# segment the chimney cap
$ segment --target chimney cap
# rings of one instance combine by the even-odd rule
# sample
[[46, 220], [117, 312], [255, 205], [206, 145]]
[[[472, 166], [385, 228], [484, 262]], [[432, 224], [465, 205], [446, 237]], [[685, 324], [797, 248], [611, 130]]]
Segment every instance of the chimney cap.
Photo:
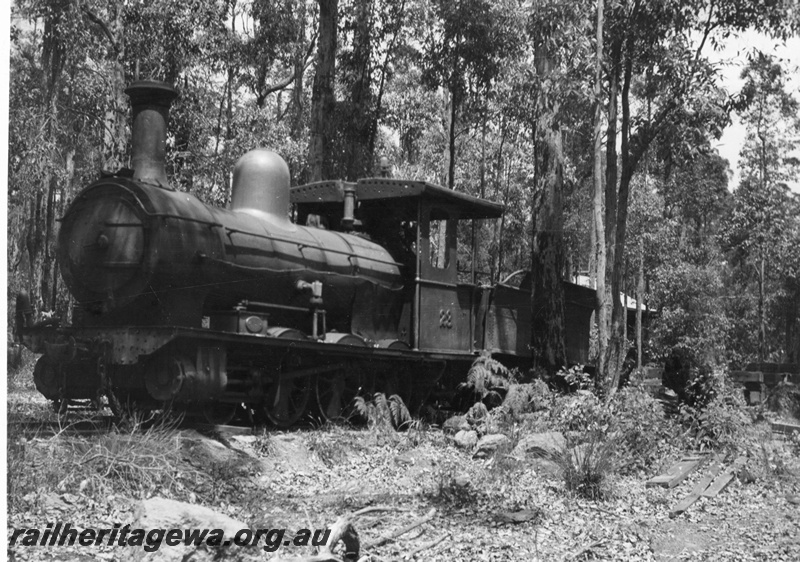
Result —
[[169, 106], [179, 95], [178, 91], [171, 86], [163, 82], [144, 80], [131, 83], [124, 91], [130, 98], [133, 104], [152, 104]]

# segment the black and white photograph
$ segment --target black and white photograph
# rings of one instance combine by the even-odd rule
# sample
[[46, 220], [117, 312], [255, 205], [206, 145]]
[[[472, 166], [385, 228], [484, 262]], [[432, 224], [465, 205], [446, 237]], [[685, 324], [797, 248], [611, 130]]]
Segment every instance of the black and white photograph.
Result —
[[800, 561], [800, 5], [797, 0], [49, 0], [11, 0], [0, 25], [2, 211], [6, 220], [6, 384], [2, 428], [7, 561], [203, 562]]

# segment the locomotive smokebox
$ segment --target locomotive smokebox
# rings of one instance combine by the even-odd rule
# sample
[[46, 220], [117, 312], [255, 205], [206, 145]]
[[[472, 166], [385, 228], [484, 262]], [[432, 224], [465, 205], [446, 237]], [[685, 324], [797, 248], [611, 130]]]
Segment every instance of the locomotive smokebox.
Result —
[[231, 206], [232, 210], [258, 215], [264, 213], [280, 220], [288, 222], [290, 205], [290, 174], [288, 166], [281, 156], [274, 152], [264, 148], [260, 148], [249, 151], [238, 160], [234, 167]]
[[170, 187], [165, 168], [166, 156], [166, 134], [171, 103], [178, 97], [178, 91], [163, 83], [150, 81], [139, 81], [131, 84], [125, 91], [131, 101], [133, 118], [131, 164], [134, 171], [134, 179], [163, 187]]

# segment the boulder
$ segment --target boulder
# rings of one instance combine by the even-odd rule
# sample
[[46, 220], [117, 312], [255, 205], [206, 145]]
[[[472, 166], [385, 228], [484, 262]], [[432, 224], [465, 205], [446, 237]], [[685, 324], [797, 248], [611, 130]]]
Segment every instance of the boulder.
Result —
[[507, 436], [500, 434], [484, 435], [477, 443], [474, 454], [474, 458], [486, 458], [492, 455], [500, 448], [508, 445], [511, 442]]
[[455, 434], [462, 430], [470, 430], [470, 425], [467, 421], [466, 417], [461, 415], [456, 415], [447, 419], [442, 426], [444, 433], [449, 434]]
[[548, 458], [555, 452], [564, 448], [567, 443], [563, 434], [559, 432], [551, 431], [526, 435], [522, 437], [512, 453], [513, 456], [523, 458], [530, 456]]
[[489, 416], [489, 412], [486, 406], [481, 402], [476, 402], [468, 411], [466, 415], [467, 422], [472, 426], [479, 426], [485, 423]]
[[[136, 509], [131, 529], [142, 529], [147, 533], [155, 529], [178, 529], [182, 530], [221, 529], [224, 534], [223, 540], [232, 540], [238, 531], [249, 528], [247, 524], [206, 507], [164, 498], [157, 497], [141, 501]], [[154, 550], [155, 543], [151, 542], [150, 553], [145, 549], [146, 539], [142, 547], [129, 546], [127, 551], [131, 560], [144, 561], [157, 561], [177, 562], [187, 560], [195, 562], [209, 562], [219, 560], [233, 560], [246, 561], [263, 560], [263, 549], [256, 547], [248, 547], [232, 546], [216, 548], [209, 545], [185, 545], [182, 540], [178, 546], [166, 545], [166, 534]]]
[[460, 448], [470, 450], [476, 446], [478, 442], [478, 435], [476, 431], [472, 430], [462, 430], [455, 434], [454, 441], [455, 445]]

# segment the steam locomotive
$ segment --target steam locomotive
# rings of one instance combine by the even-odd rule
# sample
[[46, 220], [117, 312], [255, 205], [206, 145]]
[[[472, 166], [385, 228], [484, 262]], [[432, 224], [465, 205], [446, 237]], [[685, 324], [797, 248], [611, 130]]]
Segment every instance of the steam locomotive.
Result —
[[[530, 276], [520, 271], [518, 287], [508, 282], [490, 286], [459, 281], [456, 229], [460, 221], [500, 218], [502, 206], [428, 183], [387, 178], [319, 182], [290, 188], [289, 168], [279, 155], [261, 148], [243, 155], [234, 166], [230, 209], [214, 208], [171, 186], [165, 171], [166, 134], [169, 109], [178, 92], [163, 83], [142, 81], [128, 87], [133, 113], [131, 168], [105, 175], [78, 194], [62, 217], [56, 250], [62, 276], [75, 301], [70, 325], [52, 319], [38, 322], [25, 294], [17, 299], [17, 331], [26, 347], [41, 355], [34, 370], [35, 387], [61, 411], [78, 404], [109, 404], [115, 412], [130, 404], [154, 409], [169, 404], [203, 412], [210, 421], [227, 422], [243, 405], [281, 426], [291, 426], [313, 408], [329, 421], [341, 418], [357, 393], [398, 393], [411, 408], [420, 405], [436, 386], [452, 388], [481, 349], [515, 360], [530, 357]], [[585, 330], [568, 330], [568, 350], [574, 363], [588, 353], [588, 324], [593, 295], [567, 286], [567, 320], [587, 325]]]

